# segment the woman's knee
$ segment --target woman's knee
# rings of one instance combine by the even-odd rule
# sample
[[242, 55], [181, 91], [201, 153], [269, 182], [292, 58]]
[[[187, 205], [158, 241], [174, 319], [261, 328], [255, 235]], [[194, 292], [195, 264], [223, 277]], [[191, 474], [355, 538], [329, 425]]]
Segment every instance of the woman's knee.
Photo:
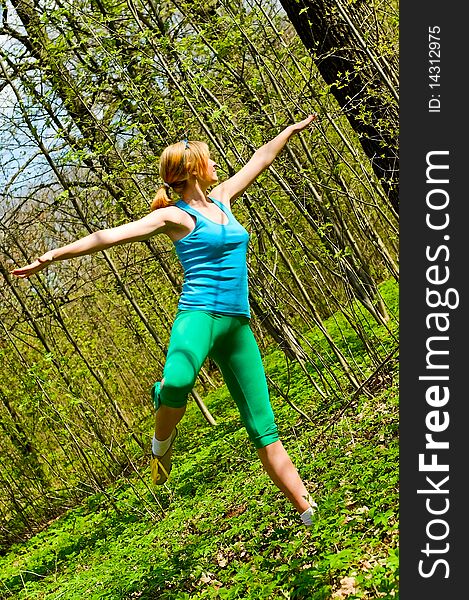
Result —
[[187, 398], [195, 383], [195, 378], [180, 375], [174, 378], [170, 375], [165, 375], [162, 380], [160, 391], [160, 398], [161, 404], [176, 408], [183, 407], [187, 402]]

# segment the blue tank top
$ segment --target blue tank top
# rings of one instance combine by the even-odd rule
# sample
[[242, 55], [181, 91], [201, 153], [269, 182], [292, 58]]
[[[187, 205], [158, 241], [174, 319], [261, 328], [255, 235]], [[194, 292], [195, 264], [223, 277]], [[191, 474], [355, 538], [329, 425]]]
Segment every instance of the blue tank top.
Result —
[[184, 271], [184, 282], [178, 306], [178, 310], [199, 310], [229, 315], [243, 315], [250, 318], [250, 310], [248, 298], [248, 283], [246, 257], [249, 240], [249, 234], [235, 218], [230, 210], [217, 200], [210, 198], [213, 203], [221, 209], [228, 219], [228, 223], [224, 225], [216, 223], [193, 208], [182, 200], [175, 202], [176, 206], [195, 217], [195, 227], [188, 235], [175, 242], [175, 249]]

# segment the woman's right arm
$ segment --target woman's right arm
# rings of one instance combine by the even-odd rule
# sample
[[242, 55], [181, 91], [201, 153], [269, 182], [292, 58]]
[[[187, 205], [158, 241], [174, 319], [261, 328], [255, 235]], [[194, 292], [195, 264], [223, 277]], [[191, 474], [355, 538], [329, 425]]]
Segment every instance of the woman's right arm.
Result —
[[138, 220], [112, 228], [98, 231], [77, 240], [67, 245], [48, 251], [29, 265], [12, 270], [11, 274], [21, 278], [26, 278], [42, 270], [54, 261], [63, 260], [93, 253], [118, 245], [135, 241], [143, 241], [158, 233], [164, 233], [173, 224], [177, 214], [174, 207], [167, 207], [152, 212]]

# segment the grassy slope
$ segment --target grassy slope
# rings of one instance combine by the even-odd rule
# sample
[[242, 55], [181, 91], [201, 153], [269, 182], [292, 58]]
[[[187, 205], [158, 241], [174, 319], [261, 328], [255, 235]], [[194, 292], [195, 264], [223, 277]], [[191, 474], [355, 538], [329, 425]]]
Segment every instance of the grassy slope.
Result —
[[[175, 449], [175, 462], [170, 483], [156, 493], [161, 509], [139, 478], [120, 479], [109, 492], [108, 500], [102, 495], [92, 496], [82, 506], [72, 510], [27, 542], [16, 546], [0, 560], [0, 598], [82, 600], [86, 599], [293, 598], [315, 599], [398, 598], [398, 388], [396, 360], [391, 360], [374, 380], [376, 393], [371, 399], [360, 395], [342, 412], [340, 405], [320, 404], [301, 372], [291, 368], [288, 376], [283, 355], [276, 350], [265, 358], [266, 370], [278, 385], [286, 387], [289, 380], [291, 398], [305, 413], [316, 416], [311, 423], [302, 418], [281, 399], [272, 397], [282, 439], [320, 507], [314, 526], [305, 530], [293, 509], [263, 473], [256, 454], [247, 439], [226, 389], [222, 387], [204, 399], [219, 422], [216, 428], [209, 427], [192, 404], [181, 426]], [[382, 294], [397, 312], [397, 287], [390, 282], [382, 286]], [[381, 329], [376, 329], [377, 341], [392, 349], [397, 343]], [[142, 507], [141, 495], [155, 506], [157, 517], [152, 519]], [[351, 334], [343, 343], [356, 345], [356, 355], [360, 358], [360, 346]], [[142, 469], [149, 478], [149, 467], [142, 461]]]

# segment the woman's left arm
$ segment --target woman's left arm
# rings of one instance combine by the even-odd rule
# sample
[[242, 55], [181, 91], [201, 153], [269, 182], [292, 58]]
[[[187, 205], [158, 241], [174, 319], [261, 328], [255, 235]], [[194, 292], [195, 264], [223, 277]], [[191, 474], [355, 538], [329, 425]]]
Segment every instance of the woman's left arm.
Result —
[[269, 167], [287, 143], [292, 135], [306, 129], [318, 116], [314, 114], [301, 121], [285, 128], [281, 133], [258, 149], [253, 155], [246, 165], [230, 178], [214, 188], [209, 194], [221, 202], [230, 205], [248, 188], [263, 171]]

